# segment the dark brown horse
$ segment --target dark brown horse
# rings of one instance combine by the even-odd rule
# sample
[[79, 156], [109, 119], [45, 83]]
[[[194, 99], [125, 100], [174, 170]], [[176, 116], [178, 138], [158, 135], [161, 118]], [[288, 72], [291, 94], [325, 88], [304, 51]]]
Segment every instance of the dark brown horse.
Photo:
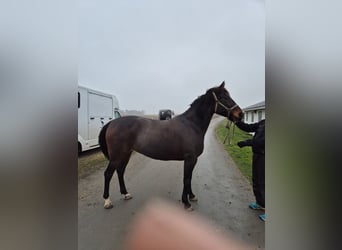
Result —
[[129, 199], [133, 197], [126, 190], [124, 179], [124, 174], [126, 166], [133, 150], [154, 159], [163, 160], [175, 160], [184, 161], [184, 168], [182, 202], [187, 210], [193, 210], [189, 201], [196, 201], [197, 199], [193, 193], [191, 187], [192, 172], [199, 156], [203, 153], [204, 141], [204, 137], [212, 117], [214, 113], [224, 116], [233, 121], [241, 120], [243, 114], [239, 106], [233, 101], [225, 87], [224, 81], [220, 86], [209, 89], [205, 94], [199, 97], [193, 102], [188, 110], [172, 119], [163, 121], [155, 120], [133, 116], [122, 117], [114, 120], [104, 126], [99, 135], [99, 141], [101, 149], [104, 154], [109, 160], [109, 164], [104, 173], [105, 180], [103, 197], [105, 200], [104, 208], [112, 208], [112, 204], [109, 198], [109, 189], [110, 181], [115, 170], [117, 170], [120, 187], [120, 191], [124, 199]]

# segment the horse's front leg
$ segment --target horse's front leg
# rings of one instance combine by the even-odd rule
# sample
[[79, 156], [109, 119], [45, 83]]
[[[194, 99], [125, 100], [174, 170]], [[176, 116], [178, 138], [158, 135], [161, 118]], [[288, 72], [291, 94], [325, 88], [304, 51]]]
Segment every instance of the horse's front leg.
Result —
[[195, 197], [191, 189], [191, 182], [192, 172], [197, 161], [197, 157], [186, 157], [186, 158], [184, 161], [184, 167], [183, 182], [183, 186], [182, 201], [184, 205], [184, 208], [190, 211], [194, 210], [193, 209], [189, 201], [189, 195], [191, 199]]
[[191, 185], [192, 181], [192, 175], [193, 171], [191, 172], [190, 181], [190, 186], [189, 195], [189, 199], [190, 201], [194, 201], [194, 202], [198, 201], [198, 199], [192, 191]]

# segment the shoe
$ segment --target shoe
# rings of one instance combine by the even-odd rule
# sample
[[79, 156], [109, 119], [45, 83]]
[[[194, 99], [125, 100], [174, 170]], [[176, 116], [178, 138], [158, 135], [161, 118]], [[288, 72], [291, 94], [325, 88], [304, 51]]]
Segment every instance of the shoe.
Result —
[[265, 212], [264, 214], [260, 214], [259, 217], [261, 220], [265, 222], [266, 221], [266, 217]]
[[254, 210], [264, 210], [265, 208], [254, 202], [255, 203], [250, 203], [249, 205], [249, 209], [250, 208]]

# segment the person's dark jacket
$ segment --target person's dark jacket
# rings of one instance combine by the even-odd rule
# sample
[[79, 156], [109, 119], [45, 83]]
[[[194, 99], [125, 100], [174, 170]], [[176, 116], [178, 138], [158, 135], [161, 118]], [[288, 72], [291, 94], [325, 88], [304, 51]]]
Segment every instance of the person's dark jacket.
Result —
[[241, 141], [237, 143], [239, 147], [250, 146], [252, 146], [252, 149], [253, 153], [262, 154], [266, 153], [265, 152], [265, 118], [257, 123], [249, 124], [247, 124], [241, 121], [237, 122], [236, 123], [237, 127], [246, 132], [255, 132], [255, 133], [252, 139], [244, 141]]

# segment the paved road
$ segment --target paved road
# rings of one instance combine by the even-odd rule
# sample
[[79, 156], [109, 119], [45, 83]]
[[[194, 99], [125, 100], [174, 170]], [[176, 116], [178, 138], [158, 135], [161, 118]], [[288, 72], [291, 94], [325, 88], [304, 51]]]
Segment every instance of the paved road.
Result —
[[[83, 250], [122, 249], [122, 243], [128, 230], [128, 226], [146, 202], [153, 198], [160, 197], [181, 206], [180, 200], [182, 189], [183, 162], [171, 161], [156, 161], [136, 153], [131, 158], [126, 170], [125, 178], [127, 188], [134, 198], [128, 201], [121, 200], [118, 181], [115, 173], [111, 182], [110, 195], [114, 208], [110, 210], [104, 210], [102, 197], [103, 187], [103, 169], [83, 179], [79, 180], [78, 219], [78, 247]], [[197, 203], [192, 203], [196, 213], [205, 217], [215, 224], [217, 229], [224, 233], [232, 232], [239, 238], [258, 249], [264, 249], [265, 243], [265, 224], [258, 217], [259, 212], [248, 209], [248, 203], [254, 199], [250, 185], [240, 173], [231, 159], [217, 140], [214, 131], [217, 124], [221, 119], [217, 118], [212, 120], [206, 135], [204, 151], [199, 158], [193, 173], [192, 188], [199, 200]]]

